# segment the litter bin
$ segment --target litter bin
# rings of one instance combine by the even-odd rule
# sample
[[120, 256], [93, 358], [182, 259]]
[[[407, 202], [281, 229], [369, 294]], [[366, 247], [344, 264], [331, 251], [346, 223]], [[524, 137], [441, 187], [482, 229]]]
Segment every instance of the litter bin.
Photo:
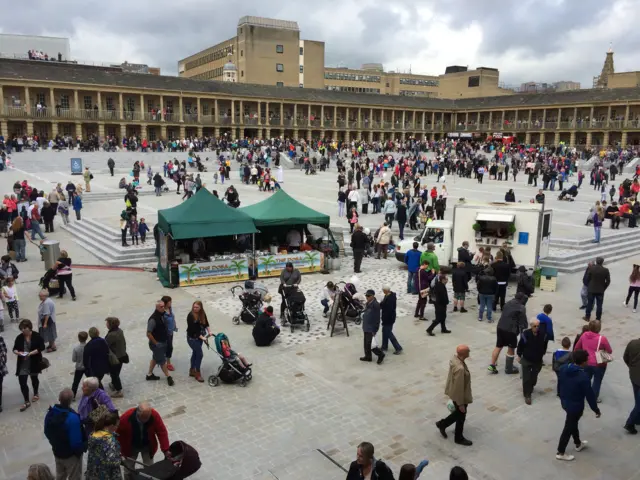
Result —
[[42, 253], [42, 257], [44, 261], [46, 270], [53, 268], [60, 257], [60, 250], [59, 241], [53, 240], [45, 240], [42, 244], [43, 248]]
[[170, 277], [169, 281], [171, 288], [175, 288], [179, 286], [179, 264], [177, 261], [173, 261], [170, 265]]

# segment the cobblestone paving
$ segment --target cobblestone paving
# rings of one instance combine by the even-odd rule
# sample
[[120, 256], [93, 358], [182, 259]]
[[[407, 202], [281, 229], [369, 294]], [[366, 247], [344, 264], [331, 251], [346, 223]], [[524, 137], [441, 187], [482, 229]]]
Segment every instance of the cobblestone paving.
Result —
[[[41, 377], [41, 401], [23, 414], [17, 411], [22, 400], [14, 374], [16, 361], [10, 356], [0, 417], [0, 479], [24, 480], [28, 465], [39, 461], [53, 465], [51, 450], [42, 433], [42, 422], [48, 406], [55, 403], [58, 391], [72, 382], [71, 354], [77, 332], [93, 326], [103, 327], [106, 315], [117, 315], [122, 321], [132, 362], [123, 369], [124, 398], [113, 400], [121, 411], [148, 399], [166, 420], [171, 440], [184, 439], [199, 450], [204, 467], [192, 478], [206, 480], [337, 480], [346, 477], [323, 453], [344, 468], [355, 458], [356, 445], [363, 440], [374, 442], [377, 456], [389, 462], [396, 474], [403, 463], [431, 460], [422, 478], [446, 478], [452, 465], [463, 465], [473, 479], [510, 480], [515, 478], [585, 480], [640, 479], [640, 444], [620, 428], [633, 404], [627, 370], [620, 358], [627, 341], [640, 335], [640, 315], [622, 307], [630, 267], [625, 261], [611, 266], [613, 285], [606, 295], [603, 333], [610, 339], [616, 359], [608, 369], [602, 388], [602, 418], [597, 420], [587, 411], [581, 423], [581, 433], [591, 446], [570, 464], [556, 462], [554, 455], [564, 417], [555, 395], [556, 380], [548, 366], [543, 369], [530, 406], [524, 405], [519, 376], [489, 375], [485, 369], [495, 340], [495, 324], [477, 322], [473, 289], [468, 298], [469, 314], [449, 313], [447, 323], [453, 334], [426, 337], [424, 324], [411, 316], [417, 298], [405, 294], [407, 272], [394, 260], [364, 260], [361, 289], [374, 288], [379, 294], [385, 282], [399, 295], [399, 314], [394, 330], [405, 352], [400, 356], [389, 355], [381, 366], [359, 362], [362, 351], [362, 330], [350, 324], [350, 337], [340, 333], [329, 338], [319, 302], [322, 285], [329, 280], [347, 280], [352, 276], [350, 259], [344, 262], [341, 270], [327, 275], [304, 275], [302, 285], [312, 326], [311, 332], [282, 333], [282, 338], [270, 348], [256, 348], [247, 325], [234, 326], [230, 318], [239, 311], [240, 302], [229, 295], [229, 285], [164, 290], [151, 274], [119, 271], [73, 270], [79, 301], [56, 300], [58, 315], [58, 352], [48, 355], [53, 366]], [[245, 389], [237, 385], [208, 386], [188, 378], [190, 350], [184, 340], [185, 316], [195, 298], [203, 299], [213, 330], [226, 332], [235, 348], [254, 362], [254, 378]], [[470, 449], [441, 438], [432, 423], [446, 414], [446, 399], [443, 393], [449, 359], [458, 343], [469, 343], [474, 402], [470, 407], [464, 434], [475, 443]], [[173, 296], [180, 331], [175, 338], [175, 386], [143, 380], [150, 356], [144, 332], [146, 321], [157, 299], [166, 294]], [[545, 303], [553, 303], [556, 337], [574, 336], [583, 324], [577, 309], [582, 275], [560, 275], [556, 293], [537, 292], [527, 305], [528, 315], [537, 314]], [[35, 319], [37, 282], [43, 271], [34, 246], [27, 245], [28, 262], [20, 265], [19, 287], [23, 317]], [[309, 205], [335, 213], [333, 180], [317, 176]], [[76, 263], [97, 264], [61, 230], [50, 236], [60, 241]], [[87, 214], [112, 219], [122, 207], [112, 202], [87, 206]], [[488, 199], [491, 187], [465, 182], [451, 188], [470, 198], [478, 188], [480, 198]], [[40, 171], [35, 164], [29, 171], [46, 181], [58, 179], [44, 172], [66, 171], [67, 157], [59, 157], [60, 165]], [[0, 186], [5, 192], [25, 173], [9, 171], [0, 176]], [[202, 369], [205, 377], [217, 369], [218, 358], [206, 350]], [[162, 208], [174, 198], [144, 198], [149, 209]], [[574, 203], [554, 215], [554, 222], [573, 223], [572, 212], [562, 211]], [[10, 349], [18, 329], [9, 324], [4, 337]], [[278, 309], [277, 278], [266, 281]], [[304, 199], [303, 187], [290, 184], [294, 195]], [[109, 180], [96, 174], [98, 184]], [[374, 217], [365, 219], [373, 226], [377, 221]], [[256, 196], [245, 188], [241, 195]]]

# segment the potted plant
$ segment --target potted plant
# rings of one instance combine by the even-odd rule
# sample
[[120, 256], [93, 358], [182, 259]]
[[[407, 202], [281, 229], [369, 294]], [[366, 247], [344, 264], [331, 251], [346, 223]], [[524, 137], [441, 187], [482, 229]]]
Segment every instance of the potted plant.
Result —
[[478, 239], [482, 237], [481, 230], [482, 230], [482, 226], [478, 223], [474, 223], [472, 226], [472, 227], [475, 232], [476, 239]]
[[515, 233], [517, 229], [514, 222], [508, 225], [508, 231], [511, 239], [512, 238], [513, 238]]

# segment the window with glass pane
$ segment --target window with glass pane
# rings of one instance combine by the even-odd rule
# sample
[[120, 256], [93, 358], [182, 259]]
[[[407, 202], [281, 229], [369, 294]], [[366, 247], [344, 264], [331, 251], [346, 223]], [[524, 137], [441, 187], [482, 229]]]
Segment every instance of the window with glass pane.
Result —
[[135, 99], [130, 97], [129, 96], [126, 103], [128, 112], [129, 111], [134, 111], [135, 109]]
[[283, 52], [283, 45], [276, 45], [276, 53], [282, 54]]
[[92, 108], [92, 97], [90, 96], [84, 96], [84, 108], [88, 110]]
[[61, 108], [65, 109], [69, 109], [70, 108], [69, 99], [69, 95], [61, 95], [60, 98], [60, 104]]
[[154, 104], [153, 100], [148, 100], [147, 103], [147, 111], [150, 112], [154, 109]]
[[42, 105], [46, 104], [45, 103], [45, 94], [41, 93], [40, 93], [36, 95], [36, 102]]
[[106, 109], [109, 110], [115, 110], [114, 105], [114, 98], [109, 96], [107, 97], [106, 98]]
[[156, 136], [156, 129], [154, 128], [150, 128], [148, 132], [149, 138], [149, 140], [154, 141], [157, 139]]
[[283, 72], [284, 70], [283, 64], [278, 63], [277, 65], [276, 63], [276, 68], [277, 72]]

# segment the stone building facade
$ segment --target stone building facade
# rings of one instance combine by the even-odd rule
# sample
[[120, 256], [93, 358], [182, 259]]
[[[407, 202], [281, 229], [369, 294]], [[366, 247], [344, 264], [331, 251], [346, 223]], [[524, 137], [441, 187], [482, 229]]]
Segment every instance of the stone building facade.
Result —
[[150, 140], [179, 138], [198, 135], [268, 138], [279, 136], [310, 139], [319, 138], [342, 140], [363, 139], [368, 141], [411, 138], [436, 140], [448, 136], [481, 137], [496, 133], [515, 135], [520, 142], [536, 144], [605, 145], [640, 145], [640, 88], [596, 89], [549, 93], [466, 98], [454, 100], [393, 95], [363, 94], [292, 87], [282, 87], [196, 80], [177, 77], [134, 74], [115, 69], [32, 61], [0, 59], [0, 133], [5, 136], [37, 133], [47, 138], [60, 134], [85, 137], [89, 135], [139, 136]]

